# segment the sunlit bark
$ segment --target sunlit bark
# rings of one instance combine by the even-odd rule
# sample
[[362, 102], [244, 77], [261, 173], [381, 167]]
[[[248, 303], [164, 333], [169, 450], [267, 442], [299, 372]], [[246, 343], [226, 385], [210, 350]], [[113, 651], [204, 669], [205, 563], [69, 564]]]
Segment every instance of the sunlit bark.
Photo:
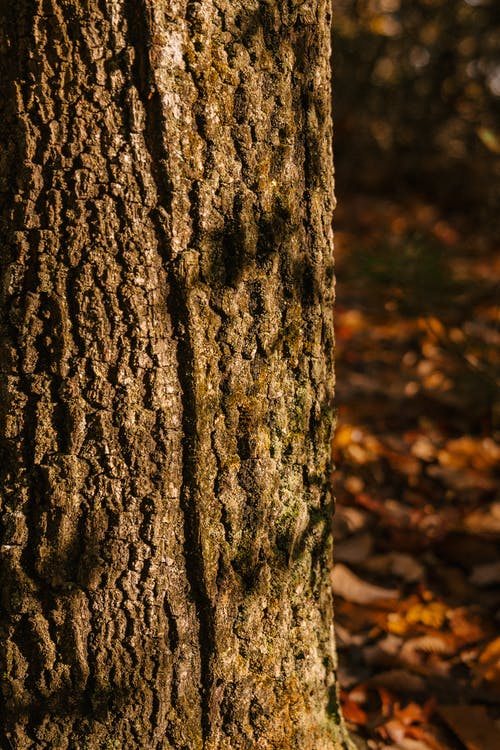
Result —
[[339, 748], [342, 744], [336, 701], [329, 574], [331, 505], [328, 486], [332, 391], [332, 175], [329, 70], [330, 14], [327, 0], [281, 3], [122, 1], [1, 0], [2, 132], [1, 233], [1, 520], [3, 525], [0, 623], [2, 646], [3, 746], [23, 750], [186, 749]]

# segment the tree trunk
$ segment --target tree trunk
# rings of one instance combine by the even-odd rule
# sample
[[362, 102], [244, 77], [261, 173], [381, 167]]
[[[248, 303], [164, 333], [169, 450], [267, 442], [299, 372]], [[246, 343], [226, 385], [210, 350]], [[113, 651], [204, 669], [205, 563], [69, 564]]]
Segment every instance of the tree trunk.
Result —
[[1, 488], [2, 550], [0, 630], [2, 645], [2, 748], [21, 750], [141, 750], [336, 749], [345, 742], [337, 707], [329, 566], [330, 556], [329, 436], [332, 418], [332, 174], [329, 69], [330, 10], [328, 0], [253, 1], [213, 0], [0, 0], [1, 123]]

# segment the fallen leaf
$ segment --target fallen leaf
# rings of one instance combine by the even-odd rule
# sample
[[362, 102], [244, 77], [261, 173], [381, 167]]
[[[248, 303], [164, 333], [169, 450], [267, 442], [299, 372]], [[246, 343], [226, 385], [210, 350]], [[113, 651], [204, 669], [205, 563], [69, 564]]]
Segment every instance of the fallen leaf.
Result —
[[448, 634], [443, 634], [437, 633], [435, 634], [428, 634], [415, 638], [411, 638], [404, 643], [401, 649], [401, 657], [406, 663], [416, 665], [420, 663], [421, 659], [420, 654], [432, 654], [449, 655], [455, 653], [456, 645], [454, 638]]
[[469, 531], [474, 533], [493, 534], [500, 534], [500, 516], [497, 509], [497, 503], [493, 503], [488, 509], [474, 511], [467, 515], [464, 520], [464, 527]]
[[500, 659], [500, 636], [489, 643], [480, 656], [479, 661], [481, 664], [485, 664], [490, 663], [493, 659], [495, 660]]
[[[433, 478], [441, 480], [447, 485], [458, 491], [462, 492], [465, 490], [478, 490], [491, 491], [496, 489], [496, 483], [494, 479], [481, 472], [463, 466], [459, 467], [429, 465], [426, 470], [426, 473]], [[497, 524], [496, 531], [500, 531], [500, 520]], [[479, 529], [472, 529], [476, 531]]]
[[342, 708], [342, 713], [345, 720], [352, 723], [360, 725], [365, 725], [367, 721], [367, 715], [358, 704], [358, 703], [351, 699], [349, 695], [342, 690], [340, 695]]
[[379, 695], [381, 704], [381, 710], [382, 716], [386, 718], [392, 715], [394, 703], [394, 699], [392, 694], [383, 686], [379, 686], [377, 691]]
[[[365, 634], [370, 629], [377, 625], [381, 630], [383, 627], [386, 613], [375, 608], [363, 606], [341, 598], [337, 600], [336, 613], [337, 622], [339, 622], [348, 629], [350, 633], [361, 633]], [[385, 600], [383, 600], [379, 606], [385, 606]], [[390, 602], [392, 607], [394, 602]]]
[[365, 648], [363, 652], [365, 662], [370, 665], [374, 666], [387, 665], [392, 666], [400, 652], [403, 642], [402, 638], [390, 634], [379, 640], [374, 644]]
[[408, 476], [416, 476], [421, 473], [422, 467], [419, 459], [406, 453], [401, 453], [385, 449], [383, 454], [393, 469]]
[[474, 584], [485, 587], [500, 583], [500, 561], [479, 565], [474, 567], [470, 576], [469, 580]]
[[346, 506], [342, 506], [338, 505], [334, 517], [334, 524], [335, 538], [343, 537], [348, 533], [355, 533], [365, 528], [368, 522], [368, 514], [364, 511], [360, 509]]
[[336, 621], [335, 626], [335, 633], [337, 645], [341, 647], [348, 646], [360, 646], [364, 645], [367, 639], [367, 635], [365, 633], [359, 634], [354, 633]]
[[432, 601], [427, 604], [419, 603], [414, 605], [406, 612], [406, 618], [409, 623], [418, 623], [435, 628], [440, 628], [445, 619], [448, 608], [442, 602]]
[[423, 707], [412, 701], [402, 708], [398, 706], [395, 707], [395, 715], [405, 724], [420, 723], [428, 718]]
[[428, 462], [434, 460], [436, 453], [436, 448], [430, 439], [424, 435], [419, 435], [410, 448], [411, 452], [415, 457]]
[[403, 616], [398, 612], [392, 612], [387, 615], [387, 619], [386, 628], [389, 633], [396, 635], [405, 635], [409, 628], [409, 624]]
[[[448, 440], [446, 453], [457, 456], [462, 456], [468, 460], [472, 459], [478, 450], [480, 442], [472, 437], [467, 435], [452, 440]], [[438, 458], [439, 460], [439, 453]]]
[[394, 575], [408, 582], [414, 582], [419, 580], [424, 577], [424, 567], [413, 557], [404, 553], [388, 553], [390, 554], [371, 557], [363, 567], [369, 571], [387, 575]]
[[458, 642], [462, 646], [476, 642], [485, 637], [485, 633], [484, 628], [479, 618], [469, 613], [466, 607], [450, 610], [447, 614], [448, 624]]
[[381, 726], [376, 729], [384, 738], [389, 738], [395, 743], [399, 744], [403, 741], [406, 734], [406, 727], [403, 722], [396, 718], [392, 718]]
[[413, 511], [404, 504], [392, 498], [380, 499], [364, 493], [359, 493], [356, 497], [357, 503], [363, 507], [381, 516], [388, 525], [396, 527], [404, 527], [410, 525], [413, 515]]
[[343, 486], [347, 491], [353, 495], [363, 491], [365, 486], [365, 483], [361, 477], [353, 475], [349, 475], [351, 476], [347, 476], [343, 482]]
[[373, 538], [372, 534], [365, 532], [340, 541], [335, 546], [335, 560], [347, 563], [359, 563], [365, 560], [370, 554], [373, 548]]
[[484, 680], [500, 685], [500, 637], [490, 642], [481, 653], [477, 664], [474, 664], [472, 670], [475, 677], [476, 684]]
[[334, 565], [332, 576], [332, 584], [334, 593], [353, 603], [360, 604], [370, 604], [382, 600], [386, 600], [397, 599], [399, 593], [397, 589], [388, 589], [377, 586], [361, 579], [346, 566], [341, 563]]
[[369, 685], [379, 686], [398, 693], [422, 693], [426, 692], [427, 688], [426, 684], [423, 678], [408, 671], [403, 669], [391, 669], [377, 674], [369, 680]]

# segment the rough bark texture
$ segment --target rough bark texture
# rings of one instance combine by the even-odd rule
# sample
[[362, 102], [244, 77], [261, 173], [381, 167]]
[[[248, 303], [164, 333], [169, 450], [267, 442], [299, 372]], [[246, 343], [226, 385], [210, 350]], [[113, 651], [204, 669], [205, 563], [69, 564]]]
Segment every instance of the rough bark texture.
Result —
[[344, 743], [337, 711], [329, 572], [331, 504], [327, 489], [332, 393], [332, 172], [329, 73], [329, 0], [201, 0], [0, 0], [1, 123], [1, 525], [2, 748], [21, 750], [147, 750], [330, 749]]

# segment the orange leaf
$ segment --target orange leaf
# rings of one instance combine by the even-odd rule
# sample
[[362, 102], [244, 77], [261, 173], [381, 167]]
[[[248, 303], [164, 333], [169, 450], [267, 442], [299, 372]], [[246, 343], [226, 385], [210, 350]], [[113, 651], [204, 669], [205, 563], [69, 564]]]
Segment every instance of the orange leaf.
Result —
[[377, 686], [377, 691], [379, 695], [381, 701], [381, 705], [382, 715], [385, 717], [392, 715], [394, 700], [392, 694], [388, 690], [381, 686]]
[[442, 602], [433, 601], [428, 604], [417, 604], [411, 607], [406, 614], [406, 618], [409, 623], [418, 623], [435, 628], [440, 628], [445, 620], [447, 608]]
[[476, 683], [486, 679], [488, 682], [500, 684], [500, 637], [490, 642], [483, 651], [479, 658], [479, 663], [472, 668], [476, 678]]
[[416, 723], [420, 723], [425, 720], [425, 716], [422, 707], [414, 702], [411, 702], [401, 709], [397, 705], [393, 714], [404, 724], [408, 725]]
[[342, 692], [341, 695], [342, 713], [346, 721], [360, 725], [365, 725], [367, 721], [367, 716], [366, 714], [355, 701], [351, 700], [348, 695]]

